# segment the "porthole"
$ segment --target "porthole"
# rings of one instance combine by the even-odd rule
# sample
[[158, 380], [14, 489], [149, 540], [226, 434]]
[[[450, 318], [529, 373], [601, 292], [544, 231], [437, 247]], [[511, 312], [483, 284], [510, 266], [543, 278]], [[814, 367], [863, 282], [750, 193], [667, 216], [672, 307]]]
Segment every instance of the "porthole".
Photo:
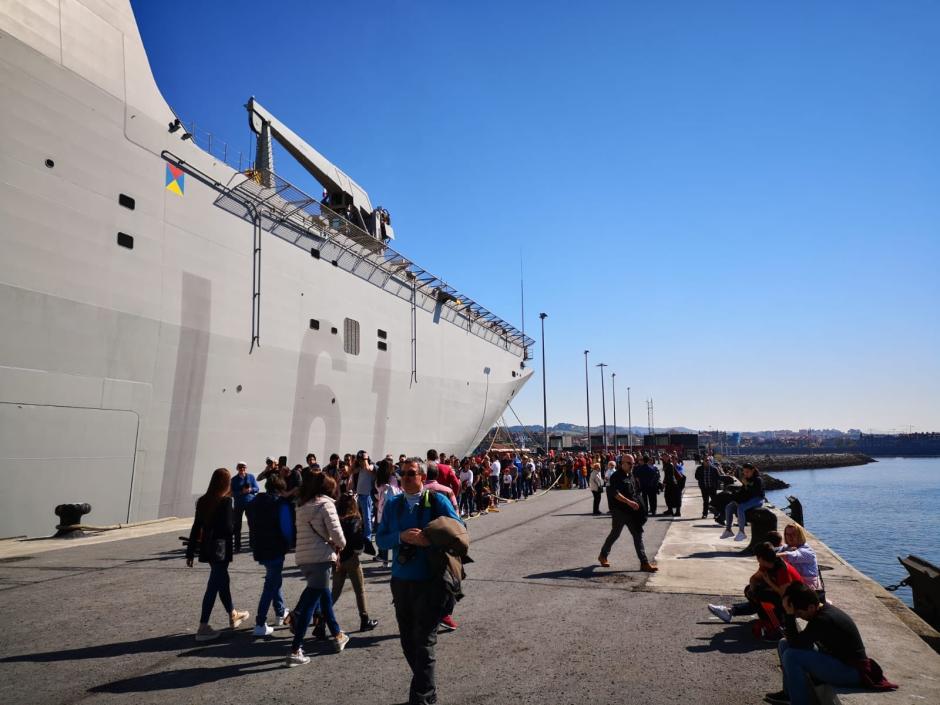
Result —
[[136, 203], [134, 198], [122, 193], [119, 196], [119, 204], [124, 207], [134, 211]]
[[44, 163], [47, 168], [54, 168], [55, 164], [53, 160], [48, 158], [46, 158]]
[[134, 237], [128, 234], [121, 232], [117, 233], [117, 244], [122, 247], [129, 249], [133, 249], [134, 245]]
[[309, 321], [309, 325], [310, 329], [315, 330], [319, 330], [320, 326], [319, 320], [315, 319], [310, 319]]

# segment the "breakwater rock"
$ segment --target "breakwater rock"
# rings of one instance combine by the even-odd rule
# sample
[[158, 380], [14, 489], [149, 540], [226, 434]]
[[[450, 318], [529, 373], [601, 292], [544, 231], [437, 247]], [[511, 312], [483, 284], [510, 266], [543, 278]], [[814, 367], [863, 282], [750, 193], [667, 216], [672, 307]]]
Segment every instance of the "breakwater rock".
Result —
[[790, 470], [819, 469], [854, 466], [877, 462], [871, 457], [862, 453], [830, 453], [826, 454], [784, 455], [744, 455], [726, 456], [721, 459], [722, 465], [731, 464], [738, 467], [747, 462], [752, 463], [763, 472], [784, 472]]

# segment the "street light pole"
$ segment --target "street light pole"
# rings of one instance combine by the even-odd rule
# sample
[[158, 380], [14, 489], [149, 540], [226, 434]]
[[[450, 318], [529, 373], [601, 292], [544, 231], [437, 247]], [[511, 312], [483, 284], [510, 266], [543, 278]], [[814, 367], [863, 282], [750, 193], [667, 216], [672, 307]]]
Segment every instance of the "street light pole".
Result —
[[603, 441], [605, 453], [608, 451], [608, 443], [606, 419], [606, 397], [604, 389], [604, 368], [609, 365], [605, 363], [598, 363], [597, 367], [600, 367], [602, 388], [602, 407], [603, 429]]
[[592, 447], [591, 440], [590, 410], [588, 368], [588, 358], [589, 350], [584, 350], [585, 362], [585, 378], [586, 396], [587, 418], [587, 438], [588, 452], [590, 452]]
[[631, 400], [630, 395], [631, 389], [628, 385], [627, 392], [628, 390], [628, 426], [629, 424], [628, 433], [628, 440], [631, 454], [633, 449], [632, 428], [632, 415]]
[[547, 424], [547, 408], [546, 385], [545, 348], [545, 344], [544, 321], [547, 316], [545, 312], [538, 314], [541, 321], [541, 337], [542, 359], [543, 412], [544, 448], [545, 455], [547, 456], [549, 452], [549, 440]]
[[619, 448], [618, 441], [618, 436], [616, 412], [616, 404], [615, 381], [616, 373], [612, 373], [612, 390], [613, 410], [614, 440], [615, 454]]

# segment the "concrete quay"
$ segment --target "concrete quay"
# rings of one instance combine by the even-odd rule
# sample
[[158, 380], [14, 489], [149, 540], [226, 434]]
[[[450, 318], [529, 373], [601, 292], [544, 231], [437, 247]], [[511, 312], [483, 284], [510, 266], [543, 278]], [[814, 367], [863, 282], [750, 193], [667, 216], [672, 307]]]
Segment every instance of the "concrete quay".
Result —
[[[646, 525], [647, 550], [657, 556], [661, 571], [653, 576], [641, 573], [627, 532], [614, 547], [609, 570], [598, 567], [596, 558], [610, 519], [590, 516], [590, 492], [555, 490], [470, 522], [474, 563], [468, 567], [467, 595], [454, 612], [461, 627], [438, 641], [438, 677], [441, 703], [682, 703], [725, 705], [761, 702], [765, 693], [781, 687], [774, 645], [755, 641], [745, 620], [724, 624], [707, 612], [707, 602], [736, 600], [754, 567], [754, 559], [736, 555], [742, 545], [719, 540], [720, 527], [700, 517], [698, 491], [686, 491], [683, 518], [653, 517]], [[61, 542], [5, 542], [0, 547], [0, 617], [0, 702], [20, 704], [97, 703], [397, 703], [406, 699], [409, 674], [398, 645], [386, 571], [367, 562], [367, 592], [371, 615], [381, 620], [376, 631], [360, 634], [352, 591], [348, 587], [336, 608], [340, 624], [350, 629], [351, 642], [342, 654], [323, 653], [309, 640], [310, 665], [291, 670], [282, 666], [290, 634], [281, 628], [269, 639], [253, 639], [249, 624], [205, 645], [192, 640], [207, 573], [205, 566], [186, 569], [177, 537], [190, 522], [118, 530], [104, 539]], [[902, 689], [895, 693], [838, 694], [842, 703], [940, 703], [940, 657], [915, 636], [872, 591], [865, 578], [817, 542], [831, 599], [855, 616], [870, 651]], [[244, 553], [230, 567], [236, 606], [255, 612], [263, 571]], [[295, 602], [303, 586], [289, 555], [285, 571], [285, 595]], [[24, 553], [23, 543], [62, 548]], [[225, 622], [218, 604], [211, 620], [218, 627]]]

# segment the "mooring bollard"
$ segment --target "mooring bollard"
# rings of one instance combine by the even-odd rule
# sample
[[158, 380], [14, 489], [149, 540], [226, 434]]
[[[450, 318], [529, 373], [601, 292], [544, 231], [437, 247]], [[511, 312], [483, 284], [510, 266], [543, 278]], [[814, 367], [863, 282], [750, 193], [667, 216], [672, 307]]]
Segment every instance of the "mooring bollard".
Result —
[[777, 516], [773, 511], [763, 508], [755, 508], [746, 512], [746, 521], [750, 528], [750, 542], [743, 552], [746, 553], [753, 553], [754, 548], [759, 544], [767, 540], [768, 533], [777, 529]]
[[90, 504], [86, 503], [74, 504], [62, 504], [55, 507], [54, 512], [60, 519], [55, 536], [62, 538], [73, 538], [85, 535], [80, 529], [68, 527], [75, 527], [81, 524], [82, 516], [91, 512], [92, 508]]

